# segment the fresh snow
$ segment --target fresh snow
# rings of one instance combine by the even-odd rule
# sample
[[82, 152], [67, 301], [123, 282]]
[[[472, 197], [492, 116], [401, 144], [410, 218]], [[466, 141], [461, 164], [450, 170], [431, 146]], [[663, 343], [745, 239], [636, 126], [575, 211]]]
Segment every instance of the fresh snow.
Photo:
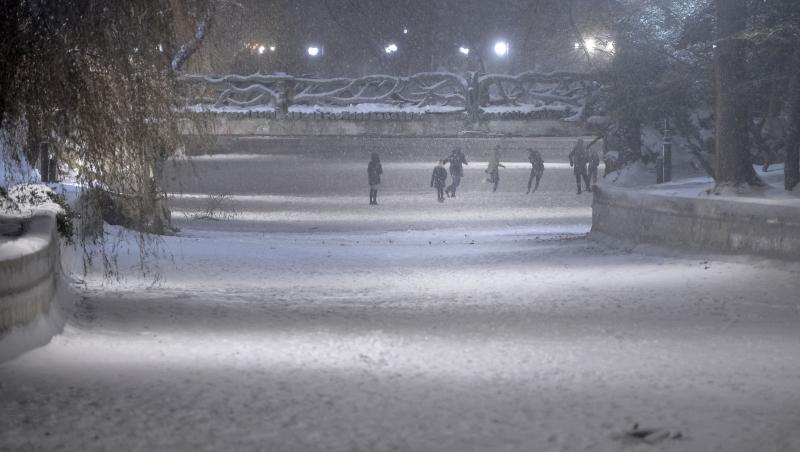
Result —
[[734, 199], [739, 202], [765, 204], [782, 205], [789, 208], [800, 209], [800, 191], [789, 192], [784, 189], [784, 169], [782, 164], [772, 165], [768, 171], [764, 172], [760, 164], [753, 167], [765, 185], [764, 187], [744, 187], [726, 190], [722, 193], [715, 193], [715, 181], [709, 177], [700, 177], [684, 178], [661, 184], [653, 184], [652, 180], [655, 176], [655, 172], [641, 163], [637, 163], [621, 171], [608, 176], [602, 183], [621, 187], [633, 188], [645, 193], [674, 197], [689, 198], [717, 198]]
[[[469, 167], [459, 196], [440, 205], [426, 184], [430, 169], [386, 165], [379, 207], [367, 206], [365, 162], [352, 162], [352, 173], [336, 162], [301, 158], [278, 165], [268, 161], [200, 161], [193, 168], [198, 180], [188, 181], [191, 171], [174, 170], [192, 195], [175, 195], [171, 201], [178, 212], [202, 208], [203, 198], [227, 189], [239, 218], [224, 221], [196, 220], [176, 214], [182, 234], [160, 241], [161, 273], [137, 278], [138, 250], [129, 233], [109, 227], [109, 242], [118, 246], [122, 280], [105, 280], [101, 268], [73, 277], [83, 292], [63, 333], [50, 344], [0, 366], [0, 450], [65, 450], [542, 451], [780, 451], [800, 450], [800, 265], [756, 259], [683, 254], [648, 248], [620, 248], [586, 239], [591, 223], [590, 197], [573, 194], [574, 179], [568, 168], [546, 170], [541, 191], [528, 197], [520, 192], [529, 172], [519, 167], [502, 172], [501, 192], [492, 194], [481, 180], [483, 168]], [[648, 445], [627, 434], [636, 426], [664, 430], [657, 444]], [[244, 165], [263, 177], [248, 178]]]

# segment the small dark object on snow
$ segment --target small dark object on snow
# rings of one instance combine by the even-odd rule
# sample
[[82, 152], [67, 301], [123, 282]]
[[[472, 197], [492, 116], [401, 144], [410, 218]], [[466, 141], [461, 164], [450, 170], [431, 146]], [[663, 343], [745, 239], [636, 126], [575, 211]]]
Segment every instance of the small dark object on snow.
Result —
[[638, 424], [634, 424], [633, 428], [615, 436], [615, 438], [627, 444], [645, 444], [652, 445], [667, 440], [675, 440], [682, 439], [684, 435], [679, 431], [671, 431], [666, 429], [656, 428], [640, 428]]

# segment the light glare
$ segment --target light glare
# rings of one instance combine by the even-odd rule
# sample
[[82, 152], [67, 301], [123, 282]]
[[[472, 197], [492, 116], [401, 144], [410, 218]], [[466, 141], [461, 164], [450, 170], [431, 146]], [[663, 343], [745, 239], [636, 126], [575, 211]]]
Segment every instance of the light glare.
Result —
[[504, 56], [508, 54], [509, 50], [509, 46], [507, 42], [502, 41], [495, 43], [494, 49], [495, 53], [499, 56]]
[[394, 53], [398, 51], [398, 47], [397, 45], [392, 43], [393, 44], [389, 44], [385, 49], [386, 54], [390, 54]]
[[586, 38], [584, 42], [584, 45], [587, 51], [587, 52], [592, 53], [596, 50], [597, 46], [597, 41], [593, 38]]
[[313, 46], [312, 46], [308, 48], [308, 55], [312, 57], [315, 57], [319, 55], [320, 51], [319, 47]]
[[459, 52], [464, 55], [467, 56], [469, 55], [470, 51], [471, 50], [467, 47], [463, 47], [463, 46], [459, 48]]

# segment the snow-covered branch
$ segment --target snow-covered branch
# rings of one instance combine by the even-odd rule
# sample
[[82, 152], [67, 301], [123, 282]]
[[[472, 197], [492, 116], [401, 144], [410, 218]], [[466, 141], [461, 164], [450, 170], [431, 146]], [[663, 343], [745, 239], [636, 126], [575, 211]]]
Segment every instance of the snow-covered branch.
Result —
[[191, 40], [181, 46], [172, 59], [171, 63], [171, 67], [174, 72], [179, 72], [185, 63], [200, 46], [204, 40], [208, 32], [214, 13], [214, 1], [209, 1], [202, 17], [197, 20], [195, 32]]

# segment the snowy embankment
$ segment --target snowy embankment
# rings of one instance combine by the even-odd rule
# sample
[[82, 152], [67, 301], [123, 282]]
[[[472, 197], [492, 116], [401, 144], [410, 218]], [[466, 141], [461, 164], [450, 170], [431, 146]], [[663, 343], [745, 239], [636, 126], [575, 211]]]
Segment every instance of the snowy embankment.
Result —
[[[764, 188], [755, 188], [719, 195], [713, 193], [713, 179], [701, 177], [681, 180], [666, 184], [633, 187], [624, 182], [622, 188], [611, 183], [601, 184], [595, 194], [593, 208], [593, 235], [597, 237], [607, 236], [639, 243], [673, 246], [730, 253], [747, 253], [796, 260], [800, 259], [800, 196], [777, 188], [784, 178], [782, 168], [759, 174], [767, 184]], [[624, 179], [628, 182], [640, 179], [630, 175]]]

